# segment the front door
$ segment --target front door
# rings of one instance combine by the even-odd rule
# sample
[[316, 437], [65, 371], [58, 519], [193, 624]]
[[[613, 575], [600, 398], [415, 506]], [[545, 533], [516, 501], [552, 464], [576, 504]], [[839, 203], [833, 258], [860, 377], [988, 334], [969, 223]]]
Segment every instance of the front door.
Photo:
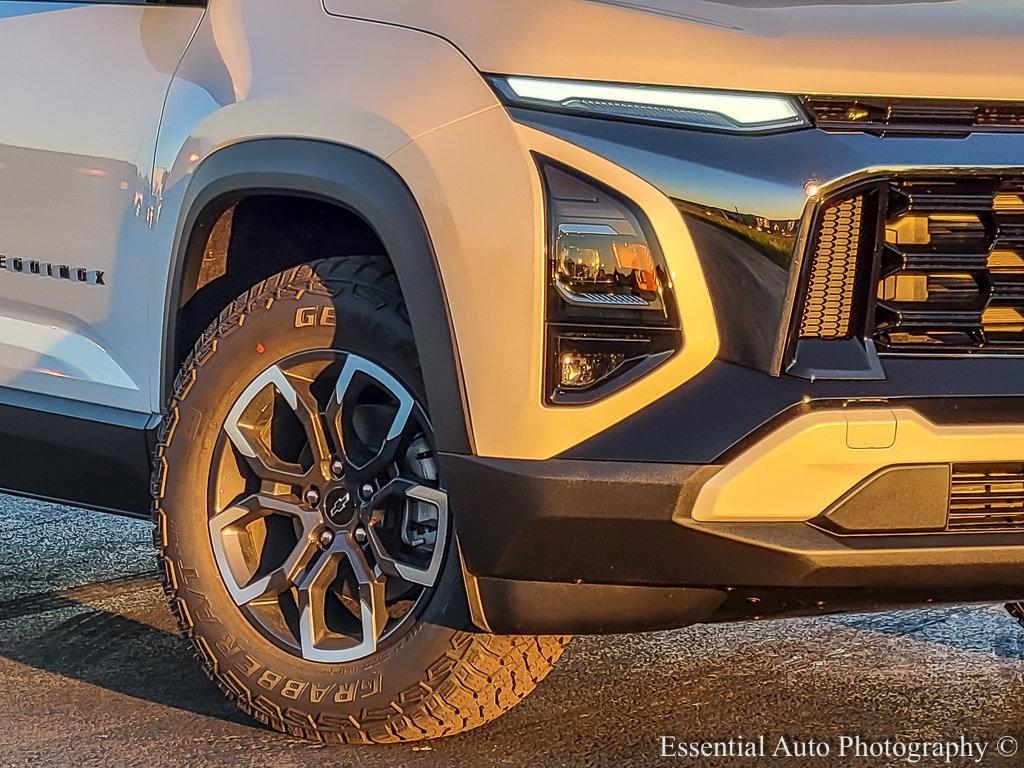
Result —
[[154, 148], [163, 104], [173, 74], [202, 15], [204, 2], [19, 2], [0, 0], [0, 399], [24, 393], [109, 406], [142, 413], [150, 411], [150, 346], [146, 271], [158, 261], [148, 252]]

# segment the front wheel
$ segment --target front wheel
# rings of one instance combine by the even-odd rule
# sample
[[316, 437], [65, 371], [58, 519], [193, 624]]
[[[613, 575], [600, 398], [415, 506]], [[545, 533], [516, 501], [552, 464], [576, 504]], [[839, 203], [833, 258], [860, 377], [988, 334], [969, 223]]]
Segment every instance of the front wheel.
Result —
[[270, 278], [235, 301], [204, 334], [180, 372], [160, 437], [153, 483], [155, 532], [171, 603], [208, 673], [241, 708], [269, 726], [304, 738], [350, 742], [391, 742], [439, 737], [479, 726], [514, 706], [549, 672], [568, 638], [495, 636], [464, 631], [469, 624], [452, 517], [439, 469], [412, 335], [393, 271], [382, 257], [350, 257], [300, 266]]

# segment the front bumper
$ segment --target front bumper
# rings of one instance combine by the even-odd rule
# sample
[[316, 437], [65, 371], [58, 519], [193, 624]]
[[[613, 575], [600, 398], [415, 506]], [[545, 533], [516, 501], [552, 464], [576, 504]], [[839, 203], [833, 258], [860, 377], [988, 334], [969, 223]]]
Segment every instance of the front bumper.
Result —
[[[539, 462], [445, 455], [443, 462], [453, 504], [460, 510], [459, 536], [475, 621], [484, 628], [501, 633], [603, 633], [675, 627], [698, 622], [823, 613], [925, 603], [1017, 599], [1024, 593], [1024, 528], [947, 531], [951, 466], [966, 461], [1004, 462], [1014, 454], [1024, 456], [1024, 427], [987, 423], [936, 425], [911, 408], [898, 410], [889, 440], [888, 409], [849, 409], [839, 414], [857, 428], [836, 430], [836, 411], [810, 412], [769, 431], [722, 464], [694, 465], [560, 459]], [[836, 457], [854, 451], [854, 466]]]
[[[532, 151], [553, 157], [612, 186], [645, 210], [665, 251], [677, 290], [684, 342], [679, 354], [637, 383], [587, 409], [546, 408], [536, 387], [520, 392], [529, 405], [484, 412], [474, 403], [474, 429], [501, 438], [475, 446], [480, 457], [447, 455], [443, 469], [457, 514], [467, 588], [477, 625], [499, 632], [607, 632], [679, 626], [695, 622], [865, 609], [937, 601], [1015, 599], [1024, 594], [1024, 505], [1019, 527], [959, 529], [949, 524], [954, 475], [961, 464], [1019, 463], [1021, 506], [1024, 502], [1024, 356], [1016, 354], [906, 355], [876, 350], [864, 334], [868, 311], [857, 306], [863, 325], [848, 341], [871, 355], [865, 370], [839, 365], [827, 355], [802, 368], [791, 346], [818, 203], [863, 178], [929, 174], [978, 175], [997, 169], [1021, 180], [1020, 133], [927, 136], [832, 132], [814, 129], [764, 136], [732, 136], [512, 109], [510, 114]], [[512, 391], [513, 376], [489, 368], [488, 391]], [[678, 358], [711, 341], [689, 365], [671, 369]], [[857, 290], [871, 307], [874, 284]], [[587, 166], [598, 157], [615, 168]], [[505, 432], [522, 441], [511, 451]]]

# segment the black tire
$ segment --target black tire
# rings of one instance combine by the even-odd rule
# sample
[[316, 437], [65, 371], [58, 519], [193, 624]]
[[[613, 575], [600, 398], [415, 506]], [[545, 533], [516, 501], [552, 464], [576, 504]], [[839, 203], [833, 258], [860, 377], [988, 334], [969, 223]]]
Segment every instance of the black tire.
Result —
[[[215, 444], [231, 405], [270, 362], [313, 349], [343, 349], [371, 360], [391, 371], [422, 404], [425, 400], [413, 336], [395, 276], [386, 258], [370, 256], [328, 260], [287, 270], [264, 281], [234, 301], [204, 333], [180, 371], [159, 438], [153, 477], [155, 542], [163, 567], [166, 590], [173, 610], [207, 673], [242, 710], [273, 729], [311, 740], [352, 743], [381, 743], [435, 738], [481, 726], [514, 706], [545, 677], [561, 654], [568, 638], [494, 636], [470, 631], [459, 559], [451, 536], [443, 570], [414, 623], [388, 646], [359, 661], [329, 664], [311, 662], [277, 645], [256, 629], [229, 594], [214, 557], [209, 526], [209, 481]], [[324, 318], [336, 312], [337, 323], [297, 322], [301, 309], [304, 318]]]

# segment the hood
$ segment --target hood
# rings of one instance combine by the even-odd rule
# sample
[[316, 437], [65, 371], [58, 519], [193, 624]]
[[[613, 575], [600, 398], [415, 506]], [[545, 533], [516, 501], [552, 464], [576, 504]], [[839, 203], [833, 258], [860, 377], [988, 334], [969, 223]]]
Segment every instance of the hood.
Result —
[[460, 49], [483, 72], [805, 94], [997, 100], [1024, 100], [1024, 0], [429, 0], [325, 0], [330, 13], [401, 24], [444, 37]]

